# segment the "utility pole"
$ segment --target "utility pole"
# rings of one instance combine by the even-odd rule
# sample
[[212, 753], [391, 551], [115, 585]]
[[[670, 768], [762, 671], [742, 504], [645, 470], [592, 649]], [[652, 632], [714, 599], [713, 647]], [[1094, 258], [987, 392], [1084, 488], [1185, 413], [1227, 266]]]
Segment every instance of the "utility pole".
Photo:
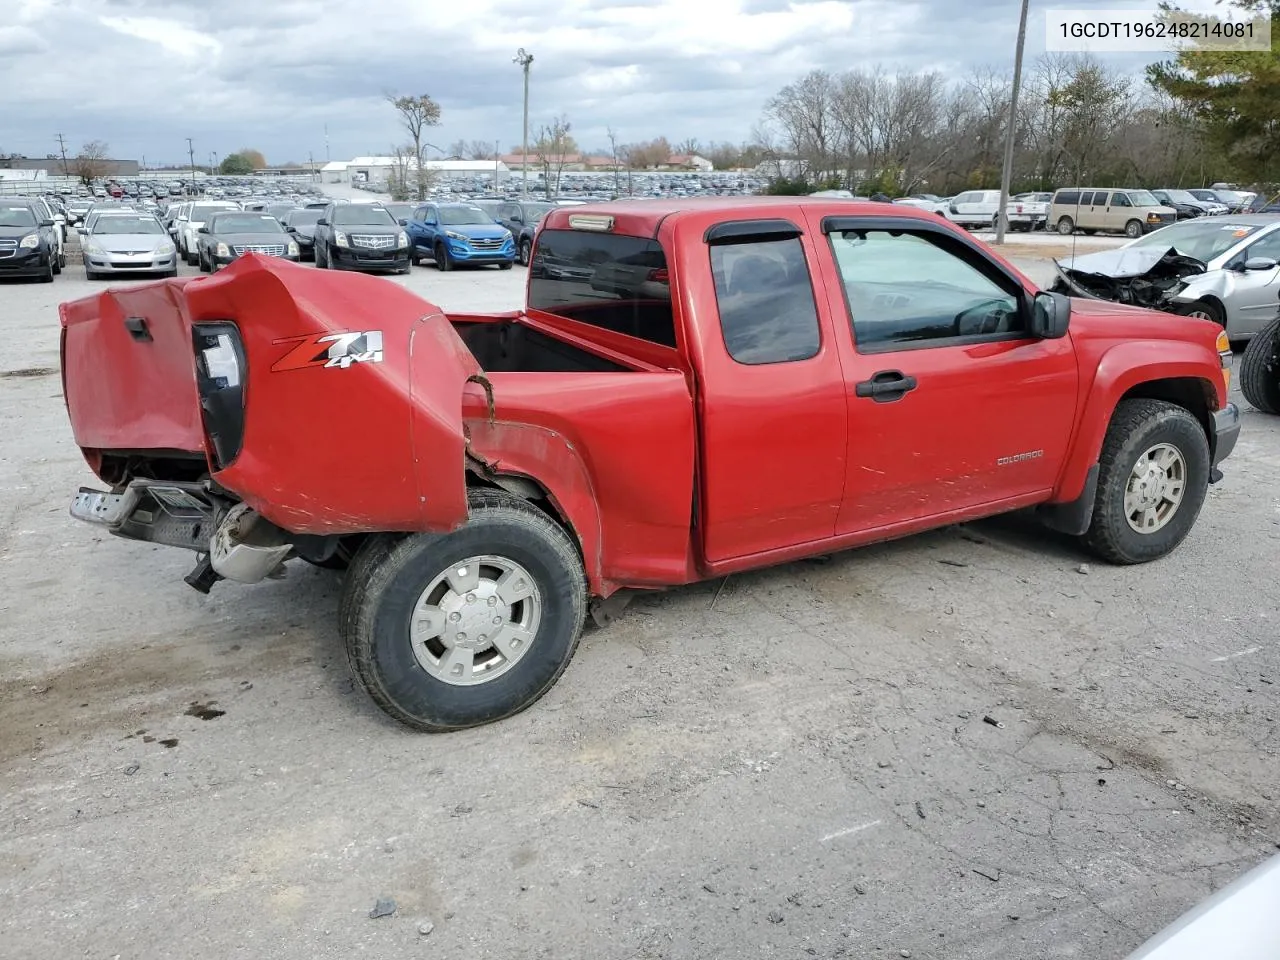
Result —
[[1008, 221], [1007, 208], [1011, 183], [1017, 127], [1017, 108], [1020, 89], [1022, 66], [1027, 24], [1029, 0], [1022, 0], [1010, 100], [1002, 174], [999, 207], [997, 212], [995, 244], [1003, 244]]
[[523, 125], [522, 148], [522, 179], [521, 196], [523, 200], [528, 198], [528, 127], [529, 105], [529, 86], [530, 66], [534, 59], [532, 55], [526, 52], [524, 48], [520, 48], [513, 62], [521, 66], [523, 71]]
[[325, 148], [326, 163], [330, 162], [331, 159], [330, 154], [330, 146], [328, 126], [326, 122], [324, 126]]
[[69, 176], [68, 164], [66, 152], [65, 141], [63, 134], [59, 133], [56, 137], [60, 145], [64, 177]]
[[494, 168], [494, 194], [501, 194], [500, 171], [501, 141], [495, 141]]
[[189, 150], [189, 156], [193, 189], [195, 185], [196, 170], [194, 159], [194, 151], [192, 138], [186, 138]]
[[217, 160], [217, 155], [216, 151], [210, 151], [210, 175], [214, 174], [216, 170], [218, 161]]
[[310, 177], [313, 181], [316, 179], [316, 175], [313, 152], [309, 150], [308, 157], [308, 166]]

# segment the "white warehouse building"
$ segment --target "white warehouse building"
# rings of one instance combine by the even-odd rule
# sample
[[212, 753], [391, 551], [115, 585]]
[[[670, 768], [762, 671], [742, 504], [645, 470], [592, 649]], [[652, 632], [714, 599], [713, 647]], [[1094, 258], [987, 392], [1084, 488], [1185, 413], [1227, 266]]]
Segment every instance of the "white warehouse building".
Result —
[[[321, 182], [334, 184], [367, 182], [372, 183], [385, 182], [399, 161], [393, 156], [363, 156], [346, 162], [331, 161], [320, 168]], [[447, 160], [426, 160], [424, 166], [429, 170], [448, 175], [493, 175], [496, 169], [499, 182], [505, 181], [510, 175], [510, 169], [500, 160]], [[407, 165], [411, 171], [417, 166], [410, 159]]]

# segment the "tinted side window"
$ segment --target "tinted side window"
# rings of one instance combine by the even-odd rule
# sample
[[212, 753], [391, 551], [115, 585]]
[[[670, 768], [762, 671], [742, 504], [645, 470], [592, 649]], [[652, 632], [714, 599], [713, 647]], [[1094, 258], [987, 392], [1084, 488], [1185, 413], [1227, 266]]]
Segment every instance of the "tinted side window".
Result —
[[1127, 195], [1122, 193], [1115, 193], [1112, 198], [1112, 205], [1118, 207], [1131, 207], [1132, 205]]
[[614, 234], [558, 229], [540, 231], [529, 270], [528, 307], [673, 348], [676, 344], [674, 323], [666, 255], [656, 240]]
[[1059, 191], [1055, 197], [1053, 202], [1061, 204], [1067, 204], [1074, 205], [1081, 201], [1081, 195], [1079, 191]]
[[953, 202], [957, 204], [978, 202], [978, 194], [970, 192], [968, 193], [963, 193], [956, 197]]
[[959, 253], [943, 247], [927, 233], [893, 233], [880, 230], [858, 230], [829, 236], [833, 253], [842, 276], [857, 348], [862, 353], [899, 349], [924, 342], [983, 336], [1006, 338], [1024, 331], [1019, 292], [1010, 282], [982, 270]]
[[796, 236], [785, 239], [747, 243], [710, 246], [710, 260], [715, 286], [722, 333], [728, 353], [736, 362], [753, 365], [810, 359], [817, 354], [820, 344], [819, 326], [812, 285], [801, 241]]
[[501, 204], [498, 209], [497, 214], [498, 219], [505, 220], [509, 220], [516, 211], [516, 208], [514, 204]]

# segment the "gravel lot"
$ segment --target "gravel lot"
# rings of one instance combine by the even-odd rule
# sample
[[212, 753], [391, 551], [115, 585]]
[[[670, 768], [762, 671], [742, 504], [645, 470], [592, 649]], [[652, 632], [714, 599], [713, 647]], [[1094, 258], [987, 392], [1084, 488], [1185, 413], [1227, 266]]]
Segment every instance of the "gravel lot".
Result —
[[[642, 598], [610, 629], [589, 632], [561, 683], [534, 709], [497, 726], [441, 737], [416, 736], [387, 720], [352, 686], [334, 628], [338, 575], [292, 564], [287, 579], [250, 588], [221, 584], [206, 598], [182, 584], [189, 556], [106, 537], [66, 516], [75, 488], [94, 482], [72, 441], [59, 389], [56, 303], [97, 290], [75, 265], [52, 285], [0, 285], [0, 322], [9, 345], [0, 369], [0, 895], [0, 958], [40, 958], [504, 958], [912, 957], [945, 960], [1120, 957], [1197, 900], [1269, 855], [1280, 838], [1277, 726], [1280, 515], [1280, 419], [1245, 412], [1243, 435], [1190, 540], [1169, 560], [1141, 568], [1106, 568], [1018, 516]], [[448, 308], [503, 309], [520, 303], [524, 270], [438, 273], [423, 267], [401, 281]], [[369, 919], [378, 897], [395, 899], [394, 916]]]

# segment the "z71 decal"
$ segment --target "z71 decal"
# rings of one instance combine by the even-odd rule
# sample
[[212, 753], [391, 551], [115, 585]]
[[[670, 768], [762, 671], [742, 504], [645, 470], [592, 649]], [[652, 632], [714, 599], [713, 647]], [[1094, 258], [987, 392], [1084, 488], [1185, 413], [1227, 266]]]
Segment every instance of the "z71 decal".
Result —
[[283, 339], [274, 342], [296, 344], [289, 352], [271, 367], [271, 372], [277, 372], [318, 367], [345, 369], [356, 363], [377, 363], [383, 361], [383, 331], [365, 331], [329, 334], [313, 337]]

